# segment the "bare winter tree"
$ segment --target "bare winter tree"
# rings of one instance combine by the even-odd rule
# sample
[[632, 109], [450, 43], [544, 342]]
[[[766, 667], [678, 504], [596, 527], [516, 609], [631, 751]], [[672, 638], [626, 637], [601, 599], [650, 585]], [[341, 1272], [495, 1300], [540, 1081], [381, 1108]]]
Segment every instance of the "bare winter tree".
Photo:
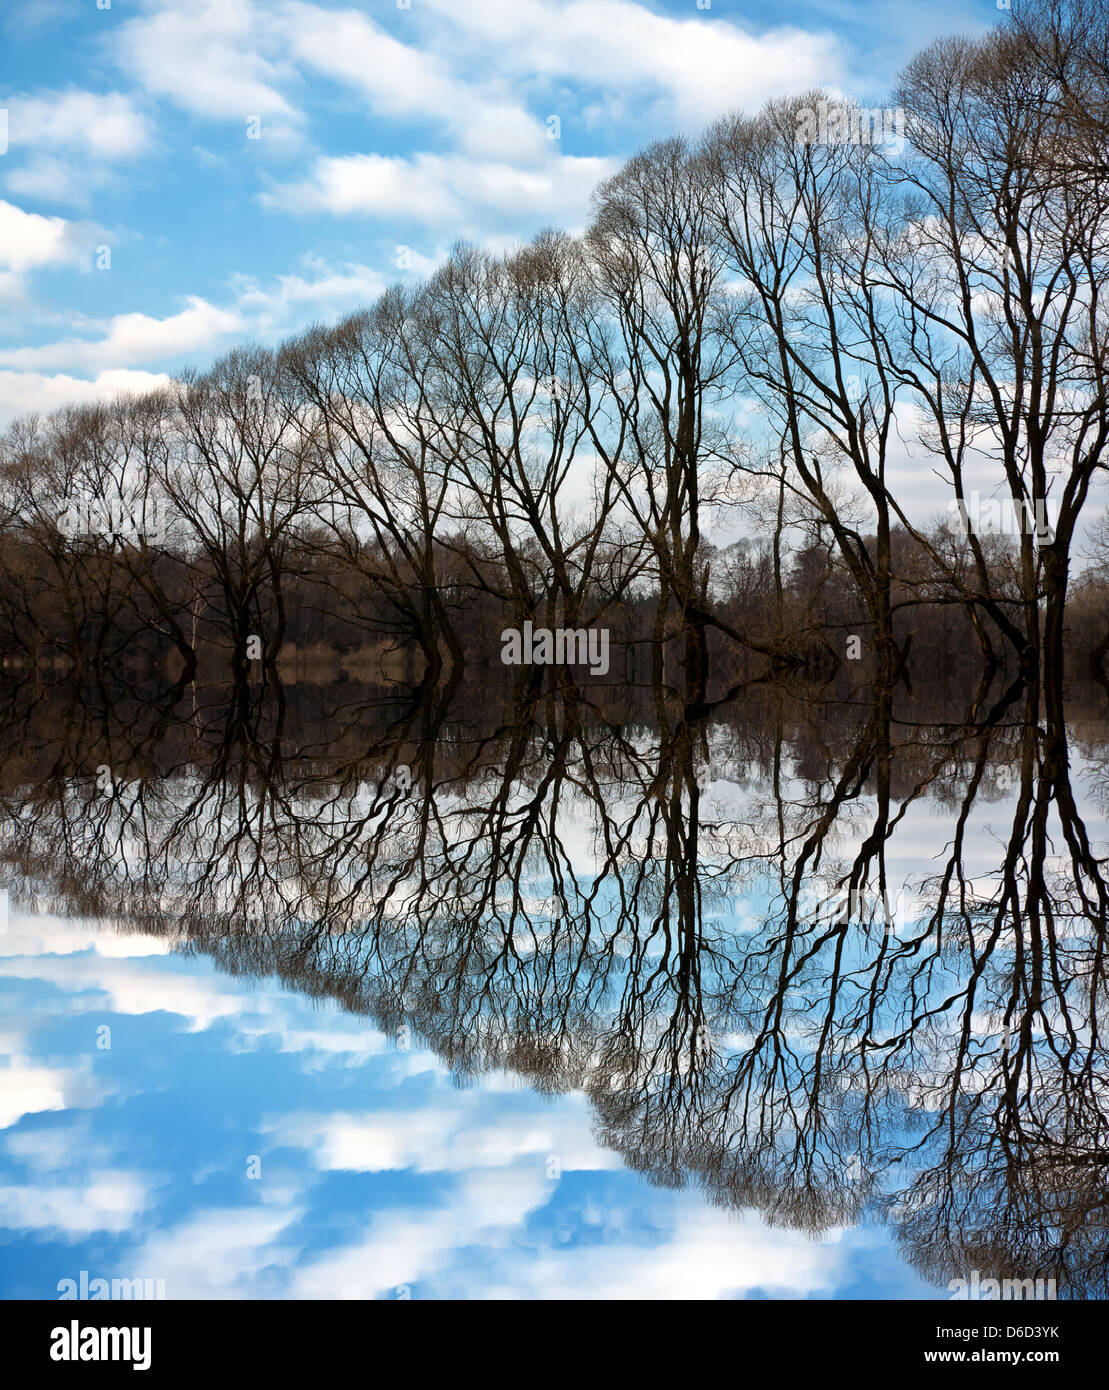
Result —
[[1072, 542], [1095, 475], [1104, 472], [1109, 430], [1106, 294], [1109, 183], [1097, 169], [1069, 159], [1068, 119], [1060, 114], [1062, 97], [1050, 72], [1017, 36], [1004, 32], [980, 41], [946, 40], [919, 54], [905, 73], [898, 95], [906, 111], [910, 153], [894, 176], [893, 190], [902, 197], [897, 230], [883, 249], [884, 271], [900, 322], [889, 338], [889, 370], [905, 383], [930, 424], [924, 435], [935, 467], [945, 469], [974, 547], [979, 524], [966, 506], [970, 478], [981, 478], [984, 493], [1000, 482], [1020, 526], [1021, 607], [1009, 616], [1004, 601], [989, 593], [981, 555], [974, 553], [981, 587], [970, 599], [981, 604], [1020, 650], [1025, 672], [1037, 671], [1043, 658], [1056, 673], [1062, 670], [1063, 624]]
[[618, 327], [623, 371], [619, 397], [624, 448], [619, 464], [612, 460], [623, 499], [649, 540], [661, 589], [656, 637], [662, 638], [669, 604], [676, 606], [682, 639], [687, 697], [703, 701], [707, 686], [707, 628], [727, 626], [708, 609], [710, 570], [702, 540], [702, 498], [713, 464], [723, 460], [722, 439], [712, 417], [713, 400], [720, 397], [731, 361], [729, 343], [718, 334], [714, 302], [720, 287], [722, 262], [712, 235], [707, 187], [701, 160], [685, 141], [676, 139], [653, 144], [597, 190], [596, 215], [587, 237], [598, 286]]

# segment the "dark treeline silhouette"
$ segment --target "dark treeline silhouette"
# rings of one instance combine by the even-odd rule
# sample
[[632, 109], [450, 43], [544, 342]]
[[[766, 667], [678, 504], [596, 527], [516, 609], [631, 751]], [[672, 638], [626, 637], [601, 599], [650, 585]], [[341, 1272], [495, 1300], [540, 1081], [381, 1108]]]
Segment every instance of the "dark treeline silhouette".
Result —
[[[892, 96], [893, 142], [864, 138], [867, 114], [814, 91], [718, 122], [699, 139], [656, 142], [597, 189], [592, 223], [580, 238], [549, 230], [507, 255], [460, 245], [426, 285], [390, 289], [377, 304], [272, 349], [245, 347], [157, 392], [17, 421], [0, 442], [0, 657], [11, 672], [57, 660], [87, 669], [129, 662], [181, 682], [297, 662], [431, 682], [498, 663], [500, 631], [524, 624], [606, 629], [623, 648], [614, 677], [666, 685], [695, 707], [762, 673], [834, 671], [854, 657], [881, 688], [957, 661], [989, 674], [1059, 684], [1066, 643], [1101, 681], [1109, 643], [1104, 544], [1087, 504], [1104, 473], [1109, 430], [1107, 319], [1106, 15], [1102, 4], [1022, 0], [987, 38], [940, 40], [911, 62]], [[913, 470], [929, 482], [929, 516], [907, 501]]]

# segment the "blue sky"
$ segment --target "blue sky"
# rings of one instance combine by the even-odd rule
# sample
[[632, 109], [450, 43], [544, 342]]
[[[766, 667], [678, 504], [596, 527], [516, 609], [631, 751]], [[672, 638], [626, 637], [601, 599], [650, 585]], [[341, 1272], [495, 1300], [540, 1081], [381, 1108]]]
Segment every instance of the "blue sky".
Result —
[[1, 20], [0, 111], [7, 111], [7, 146], [0, 163], [0, 419], [154, 383], [186, 363], [202, 365], [239, 340], [276, 340], [316, 319], [332, 319], [375, 297], [391, 280], [427, 274], [460, 236], [499, 246], [527, 238], [544, 225], [582, 226], [594, 184], [647, 140], [678, 131], [694, 133], [727, 108], [757, 109], [770, 96], [817, 84], [870, 103], [880, 100], [900, 65], [934, 35], [986, 28], [1000, 18], [994, 0], [757, 5], [748, 0], [637, 3], [633, 0], [409, 0], [340, 5], [274, 0], [20, 0]]

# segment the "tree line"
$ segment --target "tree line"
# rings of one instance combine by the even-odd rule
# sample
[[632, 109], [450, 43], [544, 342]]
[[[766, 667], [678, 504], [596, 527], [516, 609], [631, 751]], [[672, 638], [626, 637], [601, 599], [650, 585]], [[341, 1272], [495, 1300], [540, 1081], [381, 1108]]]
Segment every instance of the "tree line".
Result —
[[[395, 641], [415, 649], [424, 681], [462, 669], [504, 625], [612, 626], [696, 706], [708, 699], [712, 671], [756, 659], [776, 670], [863, 655], [874, 682], [888, 689], [907, 673], [912, 642], [1030, 681], [1062, 670], [1068, 630], [1099, 673], [1109, 647], [1102, 531], [1085, 525], [1109, 446], [1106, 278], [1109, 273], [1109, 19], [1097, 0], [1017, 0], [1005, 23], [983, 38], [943, 38], [917, 55], [898, 80], [878, 144], [853, 113], [816, 90], [719, 120], [700, 137], [653, 142], [596, 190], [591, 224], [577, 237], [550, 228], [506, 254], [460, 244], [426, 284], [397, 286], [337, 324], [315, 326], [275, 348], [247, 345], [159, 390], [17, 420], [0, 441], [0, 652], [19, 661], [53, 647], [84, 664], [109, 663], [144, 640], [177, 652], [180, 679], [193, 680], [203, 644], [220, 644], [240, 679], [252, 654], [272, 668], [288, 640]], [[985, 494], [1022, 522], [1006, 535], [977, 506]], [[909, 497], [927, 479], [928, 516]]]

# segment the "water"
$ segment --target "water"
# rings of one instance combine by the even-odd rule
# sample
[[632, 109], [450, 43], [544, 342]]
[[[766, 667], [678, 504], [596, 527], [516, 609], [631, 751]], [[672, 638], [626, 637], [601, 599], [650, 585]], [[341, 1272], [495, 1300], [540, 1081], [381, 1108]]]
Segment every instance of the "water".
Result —
[[949, 1298], [958, 1278], [1054, 1278], [1059, 1297], [1104, 1297], [1106, 1120], [1105, 995], [1105, 740], [1096, 718], [1076, 719], [1063, 749], [1018, 698], [979, 724], [859, 703], [830, 709], [782, 698], [720, 710], [694, 727], [642, 715], [618, 719], [559, 696], [506, 712], [490, 697], [431, 709], [349, 692], [296, 705], [255, 693], [249, 706], [142, 703], [100, 711], [42, 701], [9, 726], [1, 866], [11, 898], [0, 954], [5, 1069], [0, 1078], [0, 1294], [54, 1299], [66, 1279], [153, 1279], [168, 1298]]

